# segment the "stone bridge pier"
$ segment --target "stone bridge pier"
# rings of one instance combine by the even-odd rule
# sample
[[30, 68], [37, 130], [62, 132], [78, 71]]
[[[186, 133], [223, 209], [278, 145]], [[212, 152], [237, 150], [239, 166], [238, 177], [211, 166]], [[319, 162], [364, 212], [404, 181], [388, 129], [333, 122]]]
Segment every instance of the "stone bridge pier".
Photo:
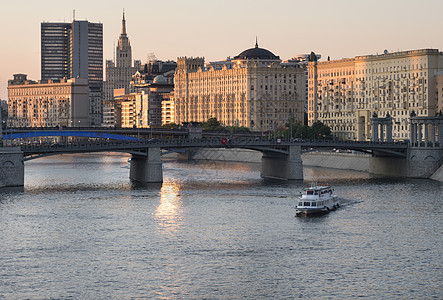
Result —
[[24, 186], [24, 154], [19, 147], [0, 147], [0, 187], [11, 187]]
[[134, 181], [145, 183], [152, 183], [163, 182], [163, 167], [161, 159], [161, 148], [147, 148], [146, 155], [142, 154], [133, 154], [130, 163], [130, 179]]
[[266, 178], [272, 179], [289, 180], [303, 180], [303, 169], [301, 157], [301, 146], [288, 146], [289, 154], [285, 154], [276, 152], [263, 152], [262, 160], [261, 164], [261, 177]]

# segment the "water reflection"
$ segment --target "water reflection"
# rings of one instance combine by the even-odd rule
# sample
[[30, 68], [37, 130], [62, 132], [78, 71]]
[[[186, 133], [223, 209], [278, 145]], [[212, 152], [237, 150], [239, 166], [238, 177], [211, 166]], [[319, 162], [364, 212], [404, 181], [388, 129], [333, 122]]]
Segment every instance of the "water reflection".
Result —
[[179, 192], [180, 192], [180, 183], [172, 180], [164, 182], [161, 189], [160, 194], [160, 203], [157, 208], [155, 214], [156, 219], [158, 223], [159, 230], [166, 234], [174, 234], [180, 229], [183, 224], [182, 208], [182, 204]]

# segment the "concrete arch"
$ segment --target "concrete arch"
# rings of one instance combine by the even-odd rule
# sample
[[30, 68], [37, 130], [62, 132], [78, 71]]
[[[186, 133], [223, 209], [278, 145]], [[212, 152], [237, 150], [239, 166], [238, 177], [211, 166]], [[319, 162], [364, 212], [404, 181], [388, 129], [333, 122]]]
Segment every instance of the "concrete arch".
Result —
[[8, 160], [4, 162], [3, 161], [2, 167], [13, 167], [15, 166], [13, 162]]

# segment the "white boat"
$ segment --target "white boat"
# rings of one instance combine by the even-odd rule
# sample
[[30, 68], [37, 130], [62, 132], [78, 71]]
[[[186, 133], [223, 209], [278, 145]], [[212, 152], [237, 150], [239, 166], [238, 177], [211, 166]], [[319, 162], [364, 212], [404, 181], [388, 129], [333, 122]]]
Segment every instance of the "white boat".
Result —
[[328, 185], [317, 185], [317, 183], [313, 183], [309, 188], [304, 188], [301, 197], [299, 197], [298, 206], [297, 204], [296, 211], [297, 215], [309, 215], [327, 213], [330, 211], [336, 210], [340, 206], [336, 196], [333, 189]]

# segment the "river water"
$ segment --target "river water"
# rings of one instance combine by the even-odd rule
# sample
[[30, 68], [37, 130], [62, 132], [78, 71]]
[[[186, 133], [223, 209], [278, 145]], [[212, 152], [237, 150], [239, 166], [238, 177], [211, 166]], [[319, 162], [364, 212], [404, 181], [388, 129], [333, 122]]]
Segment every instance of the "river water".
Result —
[[[25, 162], [25, 187], [21, 189], [2, 189], [0, 196], [0, 299], [295, 299], [350, 299], [360, 297], [375, 299], [443, 299], [443, 252], [442, 219], [443, 183], [427, 180], [385, 179], [373, 178], [366, 173], [316, 168], [304, 168], [305, 182], [271, 182], [260, 179], [259, 165], [234, 163], [180, 163], [170, 160], [164, 163], [164, 183], [142, 186], [132, 185], [129, 180], [128, 156], [118, 154], [104, 155], [59, 155]], [[296, 198], [303, 186], [313, 181], [329, 182], [340, 197], [342, 208], [327, 215], [313, 218], [295, 217]]]

